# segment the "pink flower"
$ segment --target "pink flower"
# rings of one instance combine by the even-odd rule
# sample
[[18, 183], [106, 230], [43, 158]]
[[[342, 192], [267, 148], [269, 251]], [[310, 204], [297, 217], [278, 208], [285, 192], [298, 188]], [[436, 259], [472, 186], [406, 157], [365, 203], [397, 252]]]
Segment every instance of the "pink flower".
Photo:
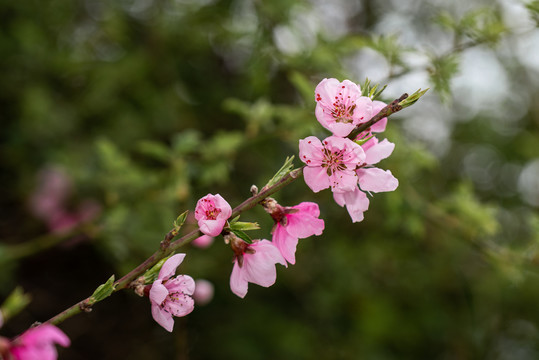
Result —
[[53, 360], [57, 359], [57, 352], [54, 344], [57, 344], [67, 348], [70, 344], [70, 340], [61, 330], [54, 326], [49, 324], [43, 324], [37, 327], [29, 329], [18, 338], [13, 341], [11, 347], [10, 352], [16, 360]]
[[195, 291], [193, 295], [194, 300], [197, 305], [205, 305], [209, 303], [212, 299], [214, 295], [214, 288], [213, 284], [209, 281], [204, 279], [199, 279], [195, 281], [196, 286]]
[[194, 302], [190, 295], [193, 295], [195, 288], [195, 282], [189, 275], [179, 275], [173, 278], [177, 268], [184, 259], [185, 254], [176, 254], [169, 258], [163, 265], [159, 273], [158, 278], [152, 285], [149, 295], [152, 315], [155, 321], [168, 331], [171, 332], [174, 324], [173, 316], [179, 317], [187, 315], [193, 311], [194, 307]]
[[233, 293], [242, 298], [247, 294], [249, 282], [265, 287], [268, 287], [274, 284], [276, 280], [276, 269], [275, 265], [278, 263], [285, 266], [286, 262], [279, 250], [273, 243], [267, 240], [254, 240], [252, 244], [248, 244], [237, 238], [232, 245], [236, 255], [230, 279], [230, 286]]
[[273, 235], [273, 243], [278, 248], [285, 260], [291, 264], [295, 264], [295, 253], [299, 238], [306, 238], [313, 235], [321, 235], [324, 228], [324, 221], [318, 218], [320, 214], [319, 208], [317, 204], [312, 202], [303, 202], [298, 205], [291, 207], [283, 207], [277, 204], [274, 211], [271, 214], [275, 221], [275, 226], [272, 231]]
[[326, 78], [319, 83], [315, 90], [315, 99], [317, 103], [315, 111], [316, 118], [324, 127], [332, 132], [335, 136], [345, 137], [359, 124], [368, 121], [372, 116], [372, 101], [369, 97], [361, 96], [361, 90], [356, 84], [348, 80], [341, 82], [333, 78], [328, 79]]
[[[365, 152], [365, 161], [356, 171], [359, 186], [363, 191], [372, 192], [382, 192], [395, 190], [398, 186], [398, 181], [389, 170], [384, 170], [371, 166], [386, 158], [392, 153], [395, 146], [386, 139], [379, 143], [377, 138], [373, 137], [361, 146]], [[341, 193], [334, 193], [334, 200], [341, 206], [346, 206], [347, 209], [354, 223], [362, 221], [364, 217], [363, 213], [368, 209], [369, 201], [365, 193], [364, 193], [356, 186], [352, 191]]]
[[192, 245], [193, 245], [196, 247], [204, 249], [205, 248], [210, 247], [214, 240], [214, 237], [206, 235], [203, 235], [199, 237], [192, 241]]
[[300, 157], [303, 162], [308, 166], [304, 168], [304, 178], [307, 185], [315, 192], [331, 187], [332, 192], [343, 192], [352, 191], [357, 185], [357, 176], [355, 172], [356, 167], [365, 161], [365, 154], [361, 146], [346, 138], [342, 138], [335, 136], [331, 136], [327, 138], [322, 142], [313, 135], [299, 141]]
[[220, 234], [223, 229], [226, 222], [232, 213], [232, 209], [226, 200], [218, 194], [216, 195], [209, 194], [199, 200], [198, 201], [195, 210], [195, 217], [197, 221], [201, 232], [209, 236], [216, 236]]

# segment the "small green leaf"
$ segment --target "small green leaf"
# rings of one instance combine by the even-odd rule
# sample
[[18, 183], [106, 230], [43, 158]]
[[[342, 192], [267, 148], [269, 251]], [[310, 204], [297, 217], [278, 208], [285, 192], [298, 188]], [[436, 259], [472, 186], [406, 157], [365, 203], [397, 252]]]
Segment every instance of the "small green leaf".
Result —
[[176, 220], [174, 222], [174, 226], [179, 229], [176, 230], [178, 230], [182, 227], [187, 217], [189, 211], [187, 210], [178, 216]]
[[285, 176], [290, 173], [293, 167], [293, 162], [294, 156], [290, 156], [292, 157], [287, 157], [284, 164], [262, 189], [264, 189], [268, 188], [274, 185]]
[[362, 145], [366, 143], [368, 141], [373, 137], [375, 136], [373, 135], [370, 136], [362, 139], [358, 139], [354, 140], [354, 142], [361, 146]]
[[245, 231], [261, 229], [258, 223], [248, 222], [241, 222], [237, 221], [231, 224], [230, 223], [230, 228], [232, 231], [237, 230]]
[[412, 105], [419, 100], [419, 98], [425, 94], [429, 89], [428, 87], [427, 89], [423, 90], [419, 89], [414, 93], [399, 103], [400, 106], [402, 106], [402, 108], [408, 107]]
[[230, 226], [231, 225], [239, 220], [240, 216], [239, 214], [238, 216], [237, 216], [233, 219], [229, 221]]
[[5, 322], [10, 318], [16, 315], [26, 307], [31, 301], [30, 295], [24, 293], [23, 289], [20, 287], [16, 287], [4, 302], [1, 307], [0, 310]]
[[232, 230], [232, 231], [236, 236], [244, 241], [249, 244], [252, 244], [252, 239], [244, 232], [240, 230]]
[[114, 286], [115, 277], [113, 274], [107, 281], [107, 282], [99, 286], [90, 297], [89, 305], [91, 305], [104, 299], [109, 296], [113, 293], [115, 287]]

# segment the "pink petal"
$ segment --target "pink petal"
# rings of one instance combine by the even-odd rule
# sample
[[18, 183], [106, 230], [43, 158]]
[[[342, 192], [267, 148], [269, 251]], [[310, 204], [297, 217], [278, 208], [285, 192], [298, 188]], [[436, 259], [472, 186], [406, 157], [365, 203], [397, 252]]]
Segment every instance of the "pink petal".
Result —
[[152, 285], [151, 290], [150, 288], [149, 298], [151, 302], [158, 305], [162, 304], [165, 300], [169, 293], [168, 289], [162, 284], [162, 280], [158, 279]]
[[207, 235], [203, 235], [192, 241], [192, 245], [202, 249], [209, 247], [213, 242], [215, 238]]
[[214, 220], [206, 219], [202, 219], [198, 221], [198, 224], [201, 232], [206, 235], [214, 237], [219, 235], [222, 231], [226, 222], [227, 219], [219, 218], [218, 216], [218, 218]]
[[218, 217], [224, 218], [226, 220], [229, 218], [232, 213], [232, 209], [228, 202], [220, 195], [216, 193], [213, 198], [216, 208], [220, 209], [222, 211], [221, 212]]
[[280, 252], [274, 244], [267, 240], [261, 240], [249, 246], [256, 252], [253, 254], [244, 254], [244, 261], [243, 266], [245, 269], [245, 277], [248, 281], [264, 287], [268, 287], [274, 284], [276, 280], [276, 271], [275, 264], [279, 263], [286, 266], [286, 262]]
[[[365, 162], [368, 164], [375, 164], [384, 159], [390, 156], [393, 151], [395, 147], [395, 144], [390, 142], [385, 138], [382, 142], [376, 143], [366, 150], [365, 151], [366, 157]], [[374, 139], [374, 138], [368, 141], [370, 142]]]
[[[322, 124], [325, 128], [331, 131], [334, 136], [344, 137], [348, 136], [349, 133], [357, 126], [353, 123], [349, 123], [335, 122], [336, 121], [329, 122], [328, 120], [327, 125]], [[315, 111], [315, 116], [317, 113], [317, 111]], [[319, 115], [317, 115], [317, 118], [319, 118]]]
[[195, 291], [195, 282], [193, 278], [187, 275], [180, 275], [175, 278], [168, 281], [165, 285], [169, 293], [174, 293], [179, 292], [183, 293], [187, 295], [192, 295]]
[[175, 301], [167, 301], [165, 307], [173, 316], [179, 317], [186, 316], [194, 310], [194, 300], [190, 296], [183, 294], [177, 294]]
[[324, 228], [324, 222], [322, 219], [318, 219], [319, 213], [318, 205], [314, 203], [302, 203], [292, 208], [294, 209], [300, 209], [298, 213], [287, 215], [287, 224], [285, 228], [288, 233], [293, 236], [299, 238], [305, 238], [314, 235], [320, 235]]
[[244, 269], [239, 267], [237, 260], [234, 260], [233, 268], [230, 279], [230, 285], [232, 292], [241, 298], [244, 298], [247, 293], [248, 289], [248, 282], [245, 278]]
[[361, 96], [356, 101], [356, 107], [354, 113], [354, 127], [359, 124], [364, 123], [371, 119], [373, 111], [372, 109], [373, 107], [372, 101], [369, 97]]
[[287, 262], [291, 264], [295, 264], [295, 254], [298, 242], [298, 237], [292, 236], [282, 225], [278, 224], [277, 225], [273, 233], [272, 240], [274, 244], [278, 249]]
[[[371, 131], [376, 132], [381, 132], [385, 131], [388, 119], [385, 117], [376, 123], [371, 127]], [[386, 104], [380, 101], [374, 100], [373, 103], [372, 114], [371, 118], [379, 113], [386, 105]]]
[[152, 304], [151, 310], [152, 316], [157, 323], [161, 325], [164, 329], [170, 332], [172, 332], [174, 324], [174, 320], [171, 314], [163, 309], [158, 305]]
[[310, 136], [306, 138], [299, 140], [299, 149], [300, 159], [309, 166], [320, 166], [325, 157], [323, 152], [324, 148], [320, 140], [314, 136]]
[[358, 179], [354, 171], [341, 171], [333, 174], [330, 177], [331, 190], [334, 192], [345, 192], [352, 191], [357, 185]]
[[184, 258], [185, 258], [186, 254], [180, 253], [181, 254], [176, 254], [172, 256], [167, 260], [165, 262], [161, 268], [159, 273], [158, 278], [159, 279], [163, 280], [168, 279], [174, 275], [178, 266], [180, 265]]
[[361, 189], [365, 191], [380, 192], [391, 191], [395, 190], [398, 186], [398, 180], [392, 175], [390, 170], [385, 171], [381, 169], [377, 168], [370, 168], [366, 169], [361, 169], [357, 170], [357, 172]]
[[353, 222], [358, 222], [363, 221], [364, 217], [363, 213], [368, 210], [369, 201], [365, 193], [364, 193], [356, 186], [355, 190], [351, 192], [341, 193], [334, 193], [334, 198], [337, 203], [341, 206], [346, 206], [348, 212]]
[[318, 204], [313, 202], [303, 202], [299, 204], [292, 207], [290, 208], [295, 209], [296, 209], [300, 211], [300, 213], [308, 214], [311, 216], [315, 217], [319, 217], [320, 216], [320, 212]]
[[305, 182], [314, 193], [318, 192], [327, 188], [330, 186], [330, 180], [328, 176], [325, 168], [321, 167], [310, 167], [308, 166], [303, 169], [304, 178]]

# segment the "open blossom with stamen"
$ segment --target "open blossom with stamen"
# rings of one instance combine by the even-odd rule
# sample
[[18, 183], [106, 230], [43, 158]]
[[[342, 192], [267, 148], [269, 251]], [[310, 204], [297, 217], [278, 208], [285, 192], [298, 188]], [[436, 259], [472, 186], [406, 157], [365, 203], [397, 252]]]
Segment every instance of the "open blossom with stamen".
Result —
[[365, 162], [365, 154], [361, 146], [346, 138], [342, 138], [335, 136], [330, 136], [321, 142], [318, 138], [311, 136], [299, 141], [300, 158], [307, 166], [303, 169], [305, 182], [315, 193], [330, 187], [333, 192], [342, 192], [353, 191], [357, 184], [357, 176], [355, 172], [356, 167]]
[[57, 351], [54, 345], [57, 344], [67, 348], [70, 344], [70, 340], [62, 331], [53, 325], [49, 324], [44, 324], [30, 329], [25, 332], [18, 338], [12, 341], [9, 351], [15, 360], [57, 360]]
[[184, 259], [185, 254], [177, 254], [170, 257], [163, 265], [160, 271], [157, 279], [152, 285], [149, 294], [152, 315], [155, 321], [168, 331], [171, 332], [173, 328], [174, 322], [173, 316], [179, 317], [187, 315], [194, 310], [194, 301], [191, 297], [195, 290], [195, 282], [189, 275], [180, 275], [173, 277], [177, 268]]
[[197, 221], [201, 232], [209, 236], [216, 236], [220, 234], [226, 222], [232, 213], [231, 207], [225, 199], [218, 194], [216, 195], [209, 194], [199, 200], [198, 201], [195, 210], [195, 217]]
[[247, 294], [249, 282], [265, 287], [268, 287], [274, 284], [276, 280], [276, 263], [286, 265], [286, 262], [279, 250], [273, 243], [267, 240], [254, 240], [252, 244], [248, 244], [242, 240], [234, 237], [231, 241], [232, 247], [236, 255], [234, 259], [234, 264], [230, 279], [230, 286], [233, 293], [242, 298]]
[[273, 203], [265, 207], [275, 221], [275, 225], [272, 231], [273, 236], [272, 241], [279, 250], [287, 262], [291, 264], [295, 264], [295, 254], [299, 238], [306, 238], [315, 235], [321, 235], [325, 225], [323, 220], [318, 218], [320, 214], [319, 208], [317, 204], [312, 202], [303, 202], [295, 206], [289, 207], [284, 207], [279, 205], [272, 199]]
[[372, 117], [373, 113], [372, 109], [373, 105], [372, 101], [369, 97], [361, 96], [361, 91], [358, 85], [348, 80], [342, 82], [333, 78], [328, 79], [326, 78], [319, 83], [315, 90], [315, 99], [317, 104], [315, 111], [316, 118], [324, 127], [332, 132], [335, 136], [345, 137], [359, 124], [368, 121]]
[[363, 213], [368, 209], [369, 201], [365, 193], [361, 191], [374, 192], [394, 191], [398, 186], [398, 181], [389, 170], [384, 170], [371, 166], [386, 158], [393, 152], [395, 145], [386, 139], [380, 142], [374, 136], [366, 142], [362, 146], [365, 152], [365, 161], [356, 171], [358, 178], [358, 183], [361, 190], [356, 186], [352, 191], [341, 193], [334, 193], [334, 199], [341, 207], [345, 205], [354, 223], [362, 221], [364, 217]]

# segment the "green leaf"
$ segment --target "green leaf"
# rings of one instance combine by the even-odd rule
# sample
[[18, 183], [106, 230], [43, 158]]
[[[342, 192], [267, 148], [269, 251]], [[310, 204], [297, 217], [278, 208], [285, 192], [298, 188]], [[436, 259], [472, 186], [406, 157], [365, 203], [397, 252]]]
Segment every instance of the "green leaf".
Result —
[[423, 90], [419, 89], [411, 95], [399, 103], [399, 105], [403, 108], [408, 107], [412, 105], [419, 100], [419, 98], [425, 94], [429, 89], [428, 87], [427, 89]]
[[232, 231], [236, 236], [244, 241], [249, 244], [252, 244], [252, 239], [244, 232], [240, 230], [232, 230]]
[[187, 217], [189, 210], [187, 210], [178, 216], [174, 223], [175, 228], [178, 230], [182, 227]]
[[16, 287], [4, 302], [0, 309], [2, 315], [4, 319], [4, 322], [16, 315], [26, 307], [31, 301], [30, 295], [24, 293], [23, 289], [20, 287]]
[[241, 222], [237, 221], [235, 222], [230, 224], [230, 228], [232, 231], [236, 230], [247, 231], [252, 230], [256, 230], [260, 229], [260, 227], [258, 223], [254, 222]]
[[91, 305], [104, 299], [109, 296], [113, 293], [115, 287], [114, 286], [115, 277], [113, 274], [107, 281], [107, 282], [99, 286], [94, 292], [91, 296], [90, 299], [89, 304]]
[[268, 188], [274, 185], [279, 182], [282, 178], [291, 172], [293, 167], [293, 162], [294, 156], [290, 156], [292, 157], [287, 157], [283, 165], [277, 172], [269, 181], [263, 188], [264, 189]]

